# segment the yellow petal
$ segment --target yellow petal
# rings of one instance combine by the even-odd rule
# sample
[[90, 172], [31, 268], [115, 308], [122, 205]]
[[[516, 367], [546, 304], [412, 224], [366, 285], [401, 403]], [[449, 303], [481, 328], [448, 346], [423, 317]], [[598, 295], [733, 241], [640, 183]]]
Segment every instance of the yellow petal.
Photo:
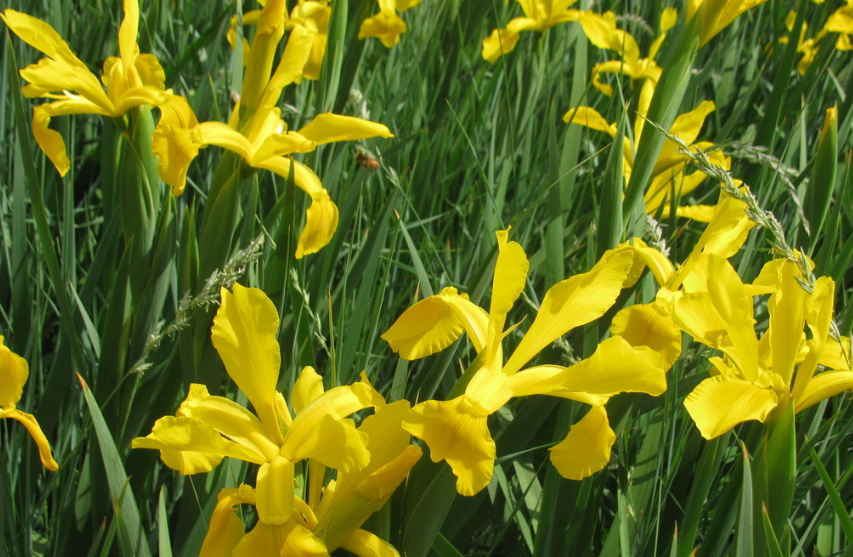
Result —
[[37, 445], [41, 462], [48, 470], [55, 471], [60, 467], [52, 457], [49, 443], [34, 416], [13, 408], [8, 410], [4, 410], [0, 409], [0, 418], [11, 418], [16, 420], [23, 424]]
[[519, 32], [536, 29], [538, 25], [537, 21], [528, 17], [524, 18], [515, 18], [508, 23], [507, 28], [503, 29], [495, 29], [490, 36], [482, 41], [482, 57], [489, 62], [495, 62], [499, 57], [512, 51], [515, 47], [520, 37]]
[[342, 543], [340, 547], [359, 557], [399, 557], [399, 554], [394, 547], [372, 533], [360, 529], [355, 531]]
[[703, 380], [688, 396], [684, 403], [687, 410], [703, 437], [710, 440], [728, 431], [737, 425], [749, 420], [757, 420], [763, 422], [779, 402], [772, 388], [760, 387], [749, 381], [718, 376]]
[[256, 503], [259, 520], [267, 524], [280, 525], [290, 520], [293, 508], [294, 488], [294, 463], [283, 457], [277, 456], [271, 462], [263, 464], [258, 471], [257, 478]]
[[814, 376], [807, 384], [802, 394], [799, 398], [795, 398], [796, 404], [795, 412], [799, 412], [819, 402], [842, 392], [853, 389], [853, 371], [847, 370], [842, 371], [828, 371]]
[[543, 300], [535, 320], [504, 368], [504, 372], [508, 374], [514, 373], [552, 342], [573, 328], [590, 322], [604, 314], [614, 303], [632, 266], [633, 258], [631, 253], [623, 250], [607, 252], [591, 271], [564, 280], [549, 289]]
[[601, 114], [591, 107], [584, 106], [580, 106], [569, 110], [563, 117], [564, 122], [568, 123], [581, 125], [592, 129], [605, 132], [614, 137], [616, 133], [616, 126], [607, 122]]
[[338, 209], [324, 188], [321, 193], [312, 195], [312, 202], [306, 211], [306, 223], [299, 237], [295, 255], [296, 259], [300, 259], [305, 255], [316, 253], [330, 242], [338, 225], [339, 217]]
[[196, 141], [193, 129], [198, 123], [196, 117], [185, 98], [177, 96], [172, 96], [167, 103], [160, 106], [161, 116], [152, 138], [152, 149], [158, 160], [158, 173], [163, 181], [172, 187], [174, 196], [181, 195], [185, 188], [188, 167], [197, 155], [202, 144]]
[[[806, 389], [816, 370], [829, 337], [834, 305], [834, 297], [835, 283], [830, 277], [821, 277], [816, 280], [812, 293], [808, 298], [806, 304], [806, 321], [812, 336], [807, 342], [809, 350], [804, 360], [797, 371], [797, 375], [792, 392], [795, 402], [805, 393]], [[796, 283], [793, 287], [800, 287]]]
[[632, 251], [635, 256], [635, 259], [627, 281], [623, 286], [626, 288], [634, 285], [640, 277], [644, 267], [648, 267], [654, 276], [657, 283], [662, 286], [667, 284], [675, 274], [675, 270], [671, 261], [662, 253], [657, 249], [648, 246], [642, 239], [634, 237], [630, 243], [619, 244], [618, 249], [627, 249]]
[[611, 449], [616, 437], [609, 425], [607, 415], [603, 406], [594, 406], [581, 421], [572, 426], [566, 438], [558, 444], [550, 449], [550, 460], [560, 474], [567, 479], [581, 480], [603, 469], [608, 463], [610, 459]]
[[407, 24], [392, 10], [383, 10], [372, 17], [365, 19], [360, 26], [358, 36], [359, 40], [369, 37], [374, 37], [379, 38], [386, 47], [391, 48], [396, 45], [399, 40], [399, 35], [407, 31]]
[[671, 315], [663, 309], [662, 304], [654, 304], [634, 305], [623, 309], [614, 316], [611, 326], [612, 334], [621, 336], [633, 347], [646, 346], [659, 353], [661, 367], [666, 371], [674, 365], [681, 353], [681, 332], [675, 325]]
[[563, 381], [567, 367], [552, 365], [543, 365], [525, 369], [508, 377], [507, 384], [512, 389], [514, 397], [537, 395], [544, 395], [573, 400], [594, 406], [604, 405], [609, 400], [609, 395], [598, 395], [572, 391], [563, 387]]
[[242, 521], [236, 512], [239, 504], [245, 502], [236, 489], [224, 489], [219, 492], [217, 499], [217, 504], [210, 518], [208, 530], [198, 557], [232, 557], [232, 552], [244, 535], [244, 529]]
[[424, 440], [430, 448], [430, 457], [434, 463], [445, 459], [457, 477], [456, 488], [461, 495], [472, 496], [486, 487], [492, 477], [496, 448], [487, 426], [488, 414], [484, 413], [468, 400], [466, 394], [449, 401], [440, 401], [430, 400], [416, 405], [403, 423], [403, 428], [414, 436]]
[[175, 470], [183, 475], [191, 475], [208, 472], [220, 464], [224, 457], [218, 454], [170, 449], [160, 449], [160, 457], [164, 464], [171, 469]]
[[287, 557], [291, 556], [308, 557], [328, 557], [329, 553], [322, 541], [309, 530], [291, 519], [280, 525], [272, 525], [259, 521], [253, 529], [243, 537], [239, 544], [233, 551], [233, 557]]
[[501, 369], [502, 361], [501, 343], [506, 316], [524, 288], [529, 265], [526, 255], [522, 247], [517, 242], [507, 242], [509, 230], [496, 232], [499, 250], [494, 272], [491, 303], [489, 313], [489, 327], [487, 341], [487, 353], [485, 357], [485, 366], [494, 371]]
[[0, 334], [0, 409], [8, 407], [17, 403], [20, 399], [22, 395], [24, 385], [28, 377], [28, 365], [25, 359], [12, 351], [5, 345], [4, 337]]
[[489, 314], [468, 300], [467, 294], [458, 294], [454, 287], [447, 287], [438, 294], [431, 296], [417, 303], [405, 311], [381, 337], [388, 342], [393, 352], [399, 352], [402, 359], [413, 360], [422, 358], [447, 348], [466, 330], [478, 353], [485, 345]]
[[264, 426], [271, 432], [277, 432], [279, 428], [275, 410], [275, 395], [281, 360], [280, 348], [276, 338], [279, 322], [276, 308], [263, 291], [255, 288], [247, 288], [235, 283], [233, 294], [221, 288], [221, 306], [216, 314], [211, 334], [213, 344], [223, 361], [230, 377], [245, 394], [254, 407]]
[[377, 136], [385, 138], [393, 137], [389, 129], [384, 125], [358, 118], [325, 113], [316, 116], [309, 124], [299, 130], [299, 134], [319, 145], [334, 142], [363, 139]]
[[165, 90], [165, 73], [157, 57], [152, 54], [139, 54], [136, 59], [135, 66], [136, 70], [139, 75], [143, 85], [152, 87], [161, 90]]
[[305, 366], [299, 377], [294, 384], [291, 394], [291, 403], [295, 414], [299, 414], [305, 407], [323, 394], [324, 390], [322, 377], [310, 366]]
[[224, 123], [218, 122], [205, 122], [196, 126], [193, 131], [194, 134], [193, 139], [196, 143], [207, 145], [212, 144], [229, 150], [241, 156], [248, 163], [252, 162], [254, 151], [254, 147], [246, 137]]
[[279, 447], [273, 432], [268, 431], [257, 417], [244, 407], [235, 402], [220, 396], [211, 396], [205, 385], [191, 384], [187, 398], [180, 406], [178, 416], [196, 418], [226, 437], [240, 445], [255, 456], [242, 459], [258, 463], [268, 461], [278, 454]]
[[44, 107], [44, 105], [33, 107], [33, 118], [32, 122], [34, 138], [42, 150], [48, 157], [54, 165], [61, 176], [65, 176], [70, 169], [70, 160], [67, 155], [64, 141], [61, 135], [56, 131], [48, 128], [50, 117]]
[[128, 66], [134, 65], [136, 55], [138, 50], [137, 41], [137, 34], [139, 19], [139, 11], [138, 0], [123, 0], [124, 18], [120, 27], [118, 37], [119, 48], [122, 61]]
[[735, 362], [746, 380], [754, 380], [758, 375], [757, 348], [757, 341], [753, 327], [753, 316], [752, 299], [748, 294], [736, 272], [728, 261], [711, 253], [708, 260], [709, 277], [708, 286], [708, 294], [719, 316], [725, 324], [733, 349], [725, 351]]
[[170, 453], [164, 461], [170, 467], [184, 474], [191, 474], [208, 471], [226, 456], [258, 464], [265, 462], [265, 457], [250, 448], [223, 438], [215, 428], [194, 417], [175, 416], [165, 416], [156, 421], [149, 436], [135, 438], [131, 443], [132, 448], [155, 449], [163, 451], [179, 451], [185, 453], [198, 453], [203, 456], [188, 454], [180, 458]]
[[796, 280], [798, 273], [793, 261], [782, 267], [783, 277], [781, 284], [768, 301], [768, 307], [770, 314], [770, 326], [768, 330], [773, 371], [781, 376], [785, 384], [791, 384], [794, 370], [795, 362], [802, 343], [805, 320], [805, 305], [806, 293]]
[[267, 86], [260, 104], [260, 107], [273, 106], [277, 104], [283, 88], [299, 79], [311, 53], [314, 40], [316, 34], [304, 26], [299, 25], [292, 29], [287, 44], [277, 67]]

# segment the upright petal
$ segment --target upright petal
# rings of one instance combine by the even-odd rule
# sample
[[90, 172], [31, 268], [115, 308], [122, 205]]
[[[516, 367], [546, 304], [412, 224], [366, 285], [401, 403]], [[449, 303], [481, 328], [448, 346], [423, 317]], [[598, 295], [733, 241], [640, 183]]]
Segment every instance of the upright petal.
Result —
[[283, 54], [276, 69], [267, 86], [260, 103], [260, 107], [275, 106], [278, 102], [282, 89], [292, 83], [298, 81], [308, 60], [316, 34], [304, 26], [299, 25], [292, 29]]
[[573, 328], [588, 323], [604, 314], [614, 303], [632, 267], [633, 257], [629, 251], [622, 250], [607, 253], [590, 272], [574, 276], [558, 283], [547, 291], [535, 320], [504, 368], [504, 372], [508, 374], [514, 373], [552, 342]]
[[781, 376], [785, 384], [789, 385], [792, 383], [795, 361], [803, 340], [803, 330], [805, 323], [805, 309], [806, 291], [798, 284], [796, 265], [792, 261], [782, 268], [783, 276], [782, 281], [778, 288], [768, 300], [768, 307], [770, 314], [770, 326], [768, 330], [773, 371]]
[[502, 365], [502, 357], [501, 344], [506, 316], [524, 288], [529, 267], [529, 263], [522, 247], [517, 242], [508, 242], [509, 229], [496, 232], [499, 250], [493, 276], [492, 295], [489, 313], [489, 327], [487, 340], [485, 365], [493, 371], [498, 371]]
[[223, 361], [230, 376], [251, 402], [265, 427], [276, 436], [281, 436], [275, 410], [275, 390], [278, 379], [281, 360], [279, 344], [276, 339], [280, 319], [275, 307], [263, 291], [234, 284], [234, 294], [221, 288], [221, 305], [215, 317], [211, 333], [213, 344]]
[[758, 369], [757, 353], [758, 355], [757, 341], [753, 327], [753, 316], [752, 301], [739, 277], [729, 262], [721, 257], [711, 254], [708, 260], [709, 273], [708, 294], [715, 308], [726, 327], [733, 349], [725, 351], [737, 364], [745, 379], [752, 380], [757, 379]]
[[572, 426], [566, 438], [558, 444], [550, 449], [551, 462], [563, 477], [574, 480], [581, 480], [603, 469], [610, 461], [611, 449], [616, 437], [609, 425], [606, 411], [603, 406], [593, 406], [580, 422]]
[[294, 413], [298, 415], [307, 406], [316, 399], [320, 397], [324, 392], [322, 377], [315, 371], [313, 367], [307, 366], [303, 368], [299, 377], [294, 384], [291, 394], [291, 403]]
[[123, 0], [124, 18], [119, 30], [118, 40], [120, 55], [123, 63], [128, 67], [134, 66], [136, 57], [138, 53], [137, 39], [139, 18], [139, 9], [138, 0]]

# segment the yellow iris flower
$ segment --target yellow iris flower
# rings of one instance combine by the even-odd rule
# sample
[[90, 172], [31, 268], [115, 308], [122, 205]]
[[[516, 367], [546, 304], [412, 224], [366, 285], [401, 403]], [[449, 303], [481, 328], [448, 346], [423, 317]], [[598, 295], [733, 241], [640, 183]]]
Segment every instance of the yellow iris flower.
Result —
[[641, 270], [643, 265], [649, 268], [660, 287], [653, 302], [646, 304], [636, 304], [623, 309], [613, 318], [611, 332], [624, 338], [633, 346], [647, 346], [661, 354], [661, 365], [666, 371], [675, 363], [681, 353], [681, 331], [673, 320], [674, 302], [686, 293], [707, 292], [707, 272], [708, 256], [713, 255], [726, 259], [736, 254], [746, 240], [748, 233], [755, 225], [747, 216], [745, 203], [723, 193], [714, 210], [713, 217], [684, 263], [676, 269], [672, 262], [660, 251], [647, 245], [637, 237], [631, 243], [621, 244], [618, 249], [630, 250], [635, 255], [635, 272]]
[[227, 456], [260, 465], [257, 477], [257, 508], [260, 519], [267, 525], [281, 525], [292, 520], [294, 492], [294, 464], [310, 457], [331, 468], [349, 471], [364, 468], [369, 462], [366, 434], [358, 431], [346, 416], [373, 405], [373, 390], [365, 384], [334, 388], [309, 401], [303, 394], [311, 391], [312, 373], [304, 372], [295, 386], [292, 401], [295, 416], [291, 415], [282, 395], [276, 390], [280, 364], [280, 349], [276, 337], [279, 321], [275, 307], [262, 291], [235, 285], [233, 295], [223, 288], [221, 305], [214, 319], [212, 339], [228, 373], [255, 409], [257, 416], [242, 406], [224, 397], [211, 396], [204, 385], [192, 384], [188, 395], [176, 415], [159, 418], [148, 437], [133, 439], [132, 448], [159, 449], [165, 465], [184, 474], [192, 474], [209, 471]]
[[508, 23], [506, 28], [494, 30], [490, 36], [482, 41], [482, 57], [489, 62], [495, 62], [499, 57], [512, 51], [515, 47], [522, 31], [533, 31], [542, 32], [562, 22], [577, 21], [584, 12], [568, 8], [578, 0], [517, 0], [521, 6], [525, 17], [514, 18]]
[[[701, 382], [687, 398], [684, 404], [703, 436], [711, 440], [747, 420], [766, 421], [777, 407], [791, 403], [798, 412], [826, 398], [853, 387], [853, 374], [848, 361], [838, 362], [838, 348], [826, 349], [839, 344], [829, 337], [833, 309], [834, 283], [829, 277], [818, 277], [810, 294], [799, 283], [800, 276], [796, 263], [788, 260], [769, 261], [753, 285], [744, 285], [728, 261], [715, 255], [709, 255], [707, 291], [687, 294], [675, 302], [674, 318], [677, 325], [700, 342], [723, 353], [723, 357], [712, 357], [712, 377]], [[767, 305], [770, 315], [769, 328], [759, 340], [755, 337], [753, 313], [753, 295], [771, 292]], [[844, 369], [815, 374], [819, 364], [831, 366], [841, 365]], [[806, 326], [810, 334], [808, 339], [804, 332]]]
[[767, 1], [768, 0], [687, 0], [687, 10], [686, 16], [688, 20], [696, 14], [700, 17], [701, 29], [698, 46], [702, 46], [733, 22], [736, 18], [746, 11]]
[[[313, 34], [313, 40], [310, 55], [302, 71], [302, 77], [314, 80], [319, 79], [327, 42], [329, 21], [331, 14], [331, 8], [325, 0], [317, 1], [308, 0], [299, 2], [285, 22], [285, 30], [290, 31], [297, 26], [303, 26]], [[254, 10], [243, 14], [242, 23], [246, 25], [257, 25], [259, 21], [262, 10]], [[226, 37], [232, 48], [236, 47], [236, 37], [237, 15], [231, 18], [230, 27]], [[243, 41], [243, 54], [244, 66], [251, 58], [251, 47], [248, 41], [244, 36]], [[261, 6], [265, 6], [267, 0], [257, 0]]]
[[48, 57], [20, 71], [21, 76], [30, 83], [23, 88], [24, 95], [31, 98], [40, 97], [57, 100], [34, 107], [32, 124], [35, 140], [63, 177], [71, 169], [62, 135], [48, 127], [51, 117], [73, 114], [99, 114], [113, 118], [119, 118], [132, 108], [142, 105], [160, 106], [171, 97], [171, 90], [164, 90], [165, 73], [153, 54], [140, 54], [137, 40], [139, 9], [138, 0], [123, 0], [124, 18], [120, 27], [118, 38], [120, 57], [108, 57], [104, 63], [101, 81], [91, 73], [83, 62], [77, 58], [59, 34], [48, 24], [34, 17], [9, 9], [0, 15], [8, 27], [24, 41]]
[[[804, 75], [817, 56], [821, 40], [829, 33], [838, 33], [840, 37], [836, 40], [835, 49], [843, 51], [853, 49], [848, 35], [853, 32], [853, 6], [848, 5], [840, 8], [830, 16], [821, 31], [813, 38], [805, 39], [808, 26], [803, 23], [796, 51], [802, 54], [797, 66], [799, 74]], [[793, 31], [793, 27], [797, 16], [796, 11], [790, 11], [785, 21], [785, 25], [789, 32]], [[789, 37], [782, 37], [778, 41], [783, 44], [788, 44]]]
[[[684, 172], [690, 158], [678, 152], [678, 147], [673, 141], [666, 139], [651, 175], [650, 182], [644, 196], [646, 213], [656, 214], [660, 208], [664, 217], [669, 215], [672, 196], [682, 197], [695, 189], [707, 176], [699, 170], [688, 175]], [[706, 118], [715, 108], [713, 101], [703, 101], [697, 108], [676, 118], [670, 130], [670, 134], [678, 136], [691, 146], [709, 152], [708, 156], [715, 164], [728, 168], [731, 162], [720, 151], [710, 151], [715, 146], [709, 142], [695, 142]], [[614, 138], [617, 133], [617, 124], [608, 122], [601, 114], [591, 107], [582, 106], [569, 110], [563, 117], [565, 122], [604, 132]], [[637, 146], [640, 142], [645, 120], [638, 116], [636, 121], [633, 139], [627, 136], [623, 138], [623, 171], [626, 182], [630, 179]], [[714, 208], [710, 206], [677, 207], [677, 215], [708, 223], [712, 216]]]
[[298, 242], [296, 257], [317, 252], [330, 241], [338, 222], [338, 211], [317, 175], [308, 167], [288, 156], [295, 153], [306, 153], [325, 143], [392, 135], [386, 126], [365, 120], [327, 113], [319, 115], [297, 132], [288, 129], [276, 106], [283, 88], [300, 78], [313, 49], [314, 33], [304, 26], [293, 27], [280, 62], [272, 74], [273, 56], [287, 26], [284, 0], [268, 0], [260, 15], [249, 62], [246, 68], [242, 95], [228, 124], [217, 122], [200, 123], [185, 100], [177, 97], [162, 108], [162, 115], [154, 134], [153, 149], [159, 160], [158, 170], [162, 179], [178, 193], [184, 190], [188, 167], [200, 149], [210, 145], [216, 145], [238, 154], [249, 167], [269, 170], [285, 178], [289, 177], [292, 167], [294, 183], [311, 197], [312, 203], [307, 212], [307, 220]]
[[[292, 520], [279, 525], [271, 525], [261, 521], [248, 533], [244, 533], [243, 524], [235, 512], [237, 504], [256, 504], [258, 491], [244, 484], [238, 489], [225, 489], [221, 494], [199, 557], [254, 555], [326, 555], [340, 547], [358, 556], [397, 555], [396, 550], [386, 542], [359, 527], [372, 514], [381, 509], [421, 456], [421, 449], [410, 444], [410, 436], [399, 425], [409, 409], [408, 401], [400, 401], [387, 405], [380, 395], [373, 390], [376, 413], [366, 418], [357, 431], [367, 435], [370, 461], [364, 468], [348, 472], [338, 471], [337, 478], [322, 486], [325, 469], [322, 465], [312, 460], [310, 464], [308, 497], [294, 497]], [[294, 392], [294, 399], [301, 398], [300, 404], [309, 403], [323, 394], [322, 379], [312, 371], [303, 373]]]
[[21, 411], [15, 408], [23, 393], [23, 387], [28, 377], [29, 372], [28, 365], [25, 359], [11, 351], [4, 343], [4, 337], [0, 334], [0, 419], [7, 418], [15, 419], [23, 424], [36, 443], [42, 464], [49, 470], [54, 471], [58, 470], [58, 465], [52, 456], [49, 443], [33, 415]]
[[375, 37], [380, 39], [384, 46], [391, 48], [399, 42], [399, 36], [407, 31], [407, 24], [396, 14], [416, 6], [421, 0], [377, 0], [381, 12], [364, 20], [359, 29], [358, 38], [363, 39], [369, 37]]
[[657, 395], [667, 389], [663, 370], [658, 366], [659, 354], [646, 347], [632, 347], [617, 335], [603, 341], [591, 357], [569, 367], [545, 365], [522, 369], [539, 352], [568, 331], [601, 317], [613, 304], [622, 288], [630, 283], [633, 258], [630, 252], [609, 252], [589, 271], [558, 283], [546, 293], [534, 322], [505, 364], [500, 341], [513, 327], [504, 331], [505, 318], [525, 286], [529, 262], [520, 244], [507, 240], [508, 231], [498, 231], [499, 252], [494, 274], [491, 305], [488, 313], [451, 287], [421, 301], [405, 311], [382, 337], [405, 359], [421, 358], [448, 347], [466, 330], [478, 354], [477, 369], [462, 395], [447, 401], [428, 401], [418, 404], [403, 422], [403, 428], [428, 444], [432, 461], [446, 460], [457, 477], [456, 490], [463, 495], [472, 495], [483, 489], [492, 478], [496, 448], [487, 426], [487, 418], [515, 397], [542, 394], [580, 401], [593, 406], [586, 416], [572, 427], [566, 438], [551, 449], [551, 461], [565, 478], [582, 479], [603, 468], [608, 462], [615, 435], [609, 426], [604, 405], [611, 396], [623, 392], [642, 392]]

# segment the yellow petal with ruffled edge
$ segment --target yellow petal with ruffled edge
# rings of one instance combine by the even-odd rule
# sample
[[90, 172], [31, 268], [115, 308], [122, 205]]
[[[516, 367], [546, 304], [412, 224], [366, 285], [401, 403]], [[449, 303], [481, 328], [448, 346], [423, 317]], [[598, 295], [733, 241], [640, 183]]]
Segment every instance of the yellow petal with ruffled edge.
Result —
[[17, 403], [21, 398], [23, 391], [23, 387], [28, 378], [29, 371], [28, 364], [24, 358], [13, 352], [6, 346], [4, 337], [0, 334], [0, 409], [8, 407]]
[[279, 323], [279, 317], [274, 305], [262, 290], [254, 288], [247, 288], [235, 283], [231, 294], [226, 288], [221, 288], [221, 304], [214, 318], [211, 336], [213, 344], [224, 363], [229, 375], [252, 404], [265, 428], [277, 439], [281, 436], [274, 406], [275, 390], [278, 379], [281, 360], [279, 345], [276, 339]]
[[591, 271], [571, 277], [551, 287], [543, 299], [538, 313], [532, 325], [504, 367], [504, 372], [508, 374], [514, 373], [552, 342], [570, 330], [600, 317], [613, 305], [632, 267], [633, 255], [628, 251], [611, 250], [607, 252]]
[[710, 440], [728, 431], [737, 425], [749, 420], [765, 421], [767, 417], [778, 404], [778, 399], [772, 388], [758, 386], [749, 381], [717, 376], [702, 381], [690, 394], [684, 402], [685, 407], [704, 438]]
[[829, 371], [821, 373], [811, 378], [801, 395], [795, 399], [796, 406], [795, 411], [799, 412], [815, 404], [842, 392], [853, 389], [853, 371], [847, 370], [840, 371]]
[[329, 553], [322, 541], [309, 530], [291, 519], [280, 525], [272, 525], [259, 521], [253, 529], [245, 535], [232, 553], [232, 557], [284, 557], [288, 556], [311, 557], [328, 557]]
[[156, 421], [149, 436], [135, 438], [130, 446], [135, 449], [144, 448], [165, 451], [179, 451], [183, 453], [196, 453], [207, 456], [200, 457], [189, 454], [177, 460], [176, 455], [170, 454], [164, 461], [168, 466], [184, 474], [191, 474], [209, 471], [226, 456], [261, 465], [267, 461], [264, 455], [243, 443], [223, 438], [217, 429], [197, 418], [182, 416], [165, 416]]
[[373, 534], [364, 530], [359, 529], [353, 532], [339, 547], [359, 557], [399, 557], [397, 550], [387, 542]]
[[478, 352], [485, 346], [488, 327], [488, 315], [483, 309], [469, 301], [467, 294], [459, 294], [454, 287], [446, 287], [440, 293], [421, 300], [405, 311], [381, 337], [388, 342], [393, 352], [398, 352], [402, 358], [409, 360], [422, 358], [445, 349], [458, 339], [464, 328]]
[[419, 404], [414, 407], [408, 417], [404, 419], [402, 427], [414, 436], [424, 440], [430, 448], [430, 457], [434, 463], [445, 459], [457, 477], [456, 488], [458, 493], [467, 496], [474, 495], [487, 486], [493, 474], [494, 460], [496, 453], [496, 447], [488, 429], [487, 422], [488, 415], [471, 402], [465, 394], [450, 401], [440, 401], [430, 400]]
[[47, 439], [34, 416], [13, 408], [6, 410], [0, 410], [0, 419], [5, 418], [10, 418], [19, 421], [26, 429], [37, 445], [41, 462], [48, 470], [55, 471], [60, 467], [52, 457], [49, 443]]
[[671, 314], [667, 312], [663, 303], [658, 302], [650, 304], [633, 305], [618, 312], [614, 317], [611, 324], [611, 334], [622, 336], [633, 347], [646, 346], [659, 353], [661, 367], [666, 371], [674, 365], [681, 353], [682, 336], [680, 330], [676, 327]]
[[358, 39], [361, 40], [368, 37], [375, 37], [380, 39], [384, 46], [391, 48], [396, 45], [399, 40], [399, 35], [407, 31], [407, 24], [392, 10], [382, 10], [378, 14], [364, 20], [359, 28]]
[[[209, 520], [208, 530], [198, 557], [232, 557], [232, 551], [238, 545], [244, 534], [243, 522], [236, 512], [240, 504], [249, 502], [240, 493], [239, 489], [224, 489], [219, 492], [217, 499], [217, 504]], [[252, 489], [248, 486], [242, 485], [241, 489]]]
[[311, 122], [299, 130], [299, 134], [318, 145], [335, 142], [364, 139], [374, 137], [390, 138], [394, 136], [385, 125], [358, 118], [329, 113], [325, 113], [316, 116]]
[[369, 461], [369, 454], [366, 448], [367, 436], [356, 430], [352, 420], [342, 418], [370, 406], [373, 401], [372, 390], [367, 384], [357, 383], [352, 385], [333, 388], [323, 394], [308, 405], [294, 418], [281, 449], [281, 455], [293, 462], [307, 458], [313, 458], [332, 468], [347, 470], [364, 468]]
[[550, 460], [560, 474], [567, 479], [581, 480], [603, 469], [610, 461], [611, 449], [616, 437], [609, 425], [607, 415], [603, 406], [593, 406], [582, 420], [572, 426], [566, 438], [558, 444], [550, 449]]

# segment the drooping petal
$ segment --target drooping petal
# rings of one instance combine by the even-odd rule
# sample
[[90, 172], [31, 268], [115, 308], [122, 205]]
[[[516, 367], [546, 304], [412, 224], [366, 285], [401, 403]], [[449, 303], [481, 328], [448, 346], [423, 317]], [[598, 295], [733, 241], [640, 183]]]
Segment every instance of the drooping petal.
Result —
[[853, 371], [847, 370], [841, 371], [829, 371], [821, 373], [815, 376], [809, 381], [802, 394], [796, 401], [796, 406], [795, 411], [799, 412], [821, 401], [848, 390], [853, 389]]
[[422, 358], [445, 349], [458, 339], [463, 330], [467, 331], [478, 353], [485, 346], [488, 327], [488, 314], [478, 306], [469, 301], [467, 294], [459, 294], [454, 287], [446, 287], [440, 293], [421, 300], [405, 311], [381, 337], [388, 342], [393, 352], [399, 352], [402, 359], [413, 360]]
[[181, 405], [178, 411], [178, 416], [193, 417], [213, 428], [221, 434], [256, 454], [262, 456], [261, 460], [254, 459], [249, 462], [262, 462], [271, 460], [277, 454], [279, 449], [274, 433], [267, 430], [258, 418], [247, 409], [232, 400], [217, 396], [211, 396], [205, 385], [191, 384], [187, 398]]
[[291, 519], [280, 525], [272, 525], [259, 521], [253, 529], [245, 535], [232, 553], [233, 557], [289, 557], [293, 556], [306, 557], [328, 557], [329, 553], [322, 541], [309, 530]]
[[193, 128], [198, 125], [197, 119], [185, 98], [178, 96], [172, 96], [166, 104], [160, 106], [161, 115], [152, 137], [152, 149], [158, 160], [158, 173], [163, 181], [173, 188], [173, 195], [177, 196], [184, 192], [188, 169], [191, 162], [197, 155], [202, 144], [196, 141], [193, 132]]
[[584, 126], [588, 128], [608, 133], [611, 137], [615, 137], [616, 133], [616, 126], [607, 122], [601, 114], [591, 107], [582, 106], [567, 111], [563, 117], [564, 122], [572, 124], [576, 124]]
[[608, 463], [610, 459], [611, 449], [616, 437], [609, 425], [606, 411], [603, 406], [593, 406], [581, 421], [572, 426], [566, 438], [558, 444], [550, 449], [550, 460], [560, 474], [567, 479], [581, 480], [603, 469]]
[[[232, 551], [238, 545], [244, 534], [244, 529], [242, 521], [236, 513], [239, 504], [247, 502], [240, 494], [238, 489], [222, 489], [218, 495], [217, 504], [209, 520], [208, 530], [198, 557], [232, 557]], [[247, 485], [241, 487], [250, 489]]]
[[70, 169], [70, 160], [67, 155], [66, 147], [63, 138], [57, 131], [49, 129], [50, 116], [44, 108], [45, 104], [33, 107], [33, 114], [32, 125], [34, 138], [39, 146], [56, 168], [60, 175], [64, 177]]
[[28, 364], [24, 358], [13, 352], [6, 346], [4, 337], [0, 334], [0, 409], [4, 408], [17, 403], [21, 398], [23, 391], [23, 387], [28, 378], [29, 373]]
[[132, 448], [157, 449], [163, 451], [179, 451], [187, 454], [178, 460], [177, 455], [169, 453], [164, 461], [168, 466], [184, 474], [191, 474], [209, 471], [226, 456], [262, 465], [266, 460], [263, 455], [250, 448], [233, 441], [223, 438], [215, 428], [196, 418], [183, 416], [165, 416], [156, 421], [149, 436], [135, 438], [132, 442]]
[[449, 401], [440, 401], [430, 400], [416, 405], [403, 423], [403, 428], [414, 436], [424, 440], [430, 448], [430, 457], [433, 462], [447, 461], [457, 478], [456, 487], [458, 493], [467, 496], [474, 495], [486, 487], [492, 477], [496, 447], [488, 429], [487, 422], [488, 414], [484, 413], [468, 400], [466, 394]]
[[704, 438], [710, 440], [728, 431], [737, 425], [749, 420], [756, 420], [763, 422], [778, 403], [778, 398], [772, 388], [760, 387], [749, 381], [718, 376], [703, 380], [688, 396], [684, 405]]
[[373, 534], [364, 530], [358, 529], [351, 534], [339, 547], [359, 557], [399, 557], [397, 550], [387, 542]]
[[682, 332], [675, 326], [671, 314], [665, 310], [665, 304], [657, 302], [652, 304], [634, 305], [623, 309], [614, 316], [611, 326], [612, 334], [621, 336], [633, 347], [646, 346], [656, 351], [660, 356], [660, 365], [665, 370], [670, 369], [681, 355]]
[[392, 10], [382, 10], [377, 14], [364, 20], [359, 28], [358, 39], [360, 40], [369, 37], [375, 37], [380, 39], [386, 48], [391, 48], [396, 45], [399, 40], [399, 35], [407, 31], [407, 24]]
[[14, 409], [4, 410], [0, 409], [0, 419], [5, 418], [12, 418], [22, 423], [37, 445], [41, 462], [48, 470], [54, 471], [58, 470], [59, 466], [53, 458], [51, 452], [50, 445], [40, 426], [33, 415], [21, 411], [13, 408]]
[[591, 271], [571, 277], [551, 287], [545, 295], [535, 320], [504, 368], [504, 372], [508, 374], [514, 373], [552, 342], [573, 328], [588, 323], [604, 314], [614, 303], [632, 267], [633, 257], [631, 252], [614, 250], [605, 254]]
[[387, 127], [381, 124], [358, 118], [328, 113], [324, 113], [317, 116], [304, 127], [299, 130], [299, 134], [319, 145], [334, 142], [364, 139], [377, 136], [385, 138], [394, 137]]
[[263, 424], [276, 438], [281, 436], [275, 411], [275, 390], [278, 379], [281, 360], [279, 345], [276, 339], [279, 323], [278, 313], [274, 305], [261, 289], [247, 288], [235, 283], [233, 295], [226, 288], [221, 288], [221, 305], [215, 316], [211, 334], [213, 344], [223, 361], [230, 377], [245, 394], [254, 407]]

